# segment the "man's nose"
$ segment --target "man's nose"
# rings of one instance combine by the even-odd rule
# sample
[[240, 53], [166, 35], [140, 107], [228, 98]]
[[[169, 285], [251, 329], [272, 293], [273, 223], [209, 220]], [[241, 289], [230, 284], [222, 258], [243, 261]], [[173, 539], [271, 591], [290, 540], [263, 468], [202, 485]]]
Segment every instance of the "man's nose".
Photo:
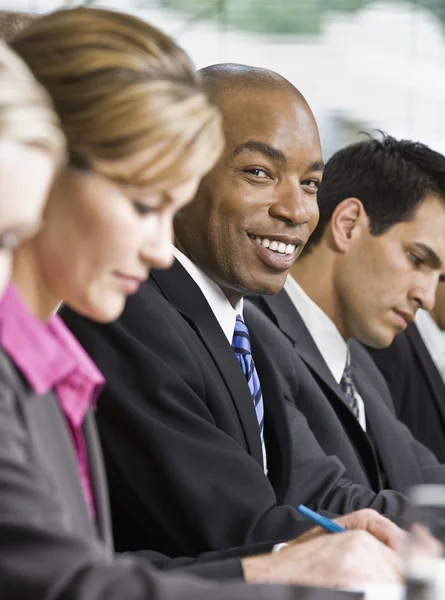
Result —
[[430, 311], [434, 308], [437, 286], [439, 282], [439, 278], [435, 276], [434, 278], [430, 277], [424, 284], [415, 294], [415, 298], [418, 303], [420, 307], [427, 311]]
[[272, 216], [293, 225], [301, 225], [309, 222], [313, 219], [317, 219], [318, 213], [317, 197], [316, 194], [305, 194], [301, 188], [300, 183], [290, 183], [284, 186], [279, 190], [275, 201], [271, 206], [269, 211]]

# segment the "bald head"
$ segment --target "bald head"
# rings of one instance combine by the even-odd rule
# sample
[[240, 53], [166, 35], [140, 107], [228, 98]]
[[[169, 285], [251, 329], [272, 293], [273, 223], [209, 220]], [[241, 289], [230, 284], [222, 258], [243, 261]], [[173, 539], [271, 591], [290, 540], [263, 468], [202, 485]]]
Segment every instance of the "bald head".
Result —
[[228, 94], [232, 95], [238, 92], [259, 90], [288, 92], [307, 104], [304, 98], [294, 85], [281, 75], [273, 71], [267, 69], [245, 65], [232, 63], [223, 63], [204, 67], [198, 71], [202, 77], [204, 86], [207, 92], [218, 105], [222, 104], [224, 97]]
[[316, 224], [318, 218], [317, 191], [322, 177], [323, 163], [317, 125], [310, 109], [302, 95], [290, 82], [280, 75], [268, 70], [236, 64], [213, 65], [201, 70], [205, 88], [220, 109], [223, 117], [226, 145], [220, 160], [216, 166], [202, 181], [194, 201], [182, 211], [182, 218], [175, 223], [176, 243], [224, 292], [233, 306], [245, 293], [276, 293], [283, 285], [289, 270]]

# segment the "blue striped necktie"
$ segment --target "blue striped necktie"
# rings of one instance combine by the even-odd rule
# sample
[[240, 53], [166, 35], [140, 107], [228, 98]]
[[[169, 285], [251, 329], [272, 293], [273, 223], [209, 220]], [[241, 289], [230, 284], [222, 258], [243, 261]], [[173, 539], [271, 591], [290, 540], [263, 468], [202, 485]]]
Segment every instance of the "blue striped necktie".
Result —
[[260, 383], [251, 352], [251, 347], [248, 329], [241, 316], [237, 314], [232, 344], [232, 346], [246, 378], [250, 392], [252, 396], [259, 428], [262, 445], [264, 445], [264, 406]]

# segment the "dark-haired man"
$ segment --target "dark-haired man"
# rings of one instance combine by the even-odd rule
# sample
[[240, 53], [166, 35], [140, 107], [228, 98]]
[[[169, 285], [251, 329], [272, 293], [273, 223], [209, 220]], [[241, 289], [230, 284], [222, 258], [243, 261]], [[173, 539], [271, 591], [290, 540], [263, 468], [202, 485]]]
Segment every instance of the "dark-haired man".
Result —
[[[103, 371], [108, 385], [98, 404], [98, 420], [107, 462], [117, 547], [121, 550], [155, 549], [173, 557], [255, 543], [273, 543], [295, 537], [307, 527], [296, 509], [298, 501], [312, 503], [322, 496], [322, 507], [340, 512], [373, 505], [374, 493], [343, 480], [344, 469], [335, 457], [325, 457], [301, 414], [295, 410], [296, 450], [270, 351], [255, 335], [250, 336], [242, 317], [242, 299], [245, 292], [277, 292], [317, 222], [316, 194], [322, 177], [323, 164], [317, 126], [308, 105], [296, 88], [276, 73], [244, 66], [224, 65], [204, 69], [204, 83], [222, 110], [227, 145], [219, 163], [203, 182], [196, 197], [175, 224], [177, 262], [169, 272], [155, 272], [128, 303], [121, 319], [113, 325], [101, 326], [64, 309], [63, 317]], [[261, 243], [269, 235], [279, 235], [275, 250]]]
[[[283, 291], [274, 297], [263, 297], [259, 302], [261, 308], [292, 344], [294, 353], [305, 363], [305, 369], [299, 368], [300, 386], [295, 402], [307, 418], [312, 431], [327, 454], [336, 455], [345, 467], [349, 478], [378, 492], [386, 488], [403, 492], [416, 483], [445, 483], [445, 469], [427, 448], [417, 441], [396, 417], [388, 386], [360, 341], [375, 348], [385, 347], [412, 322], [418, 308], [432, 309], [437, 284], [445, 272], [445, 157], [421, 144], [384, 137], [360, 142], [339, 151], [328, 161], [318, 199], [320, 214], [319, 225], [310, 239], [302, 256], [292, 269]], [[261, 316], [253, 310], [253, 319], [259, 321], [256, 331], [261, 331]], [[390, 512], [393, 497], [388, 493], [385, 512]]]
[[396, 336], [391, 345], [383, 349], [367, 348], [384, 377], [390, 390], [398, 418], [407, 425], [417, 439], [433, 451], [440, 462], [445, 463], [445, 291], [445, 285], [441, 284], [437, 288], [434, 308], [429, 312], [421, 309], [417, 312], [415, 322], [410, 323], [404, 332]]

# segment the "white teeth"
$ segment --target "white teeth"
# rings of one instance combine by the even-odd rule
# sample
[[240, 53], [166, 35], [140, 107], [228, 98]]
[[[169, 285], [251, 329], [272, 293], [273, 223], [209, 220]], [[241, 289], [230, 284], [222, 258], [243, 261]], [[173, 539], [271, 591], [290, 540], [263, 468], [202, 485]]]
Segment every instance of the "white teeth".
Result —
[[282, 242], [278, 242], [275, 240], [270, 241], [268, 238], [262, 238], [256, 235], [253, 239], [264, 247], [276, 252], [283, 254], [292, 254], [296, 249], [296, 244], [286, 244]]

